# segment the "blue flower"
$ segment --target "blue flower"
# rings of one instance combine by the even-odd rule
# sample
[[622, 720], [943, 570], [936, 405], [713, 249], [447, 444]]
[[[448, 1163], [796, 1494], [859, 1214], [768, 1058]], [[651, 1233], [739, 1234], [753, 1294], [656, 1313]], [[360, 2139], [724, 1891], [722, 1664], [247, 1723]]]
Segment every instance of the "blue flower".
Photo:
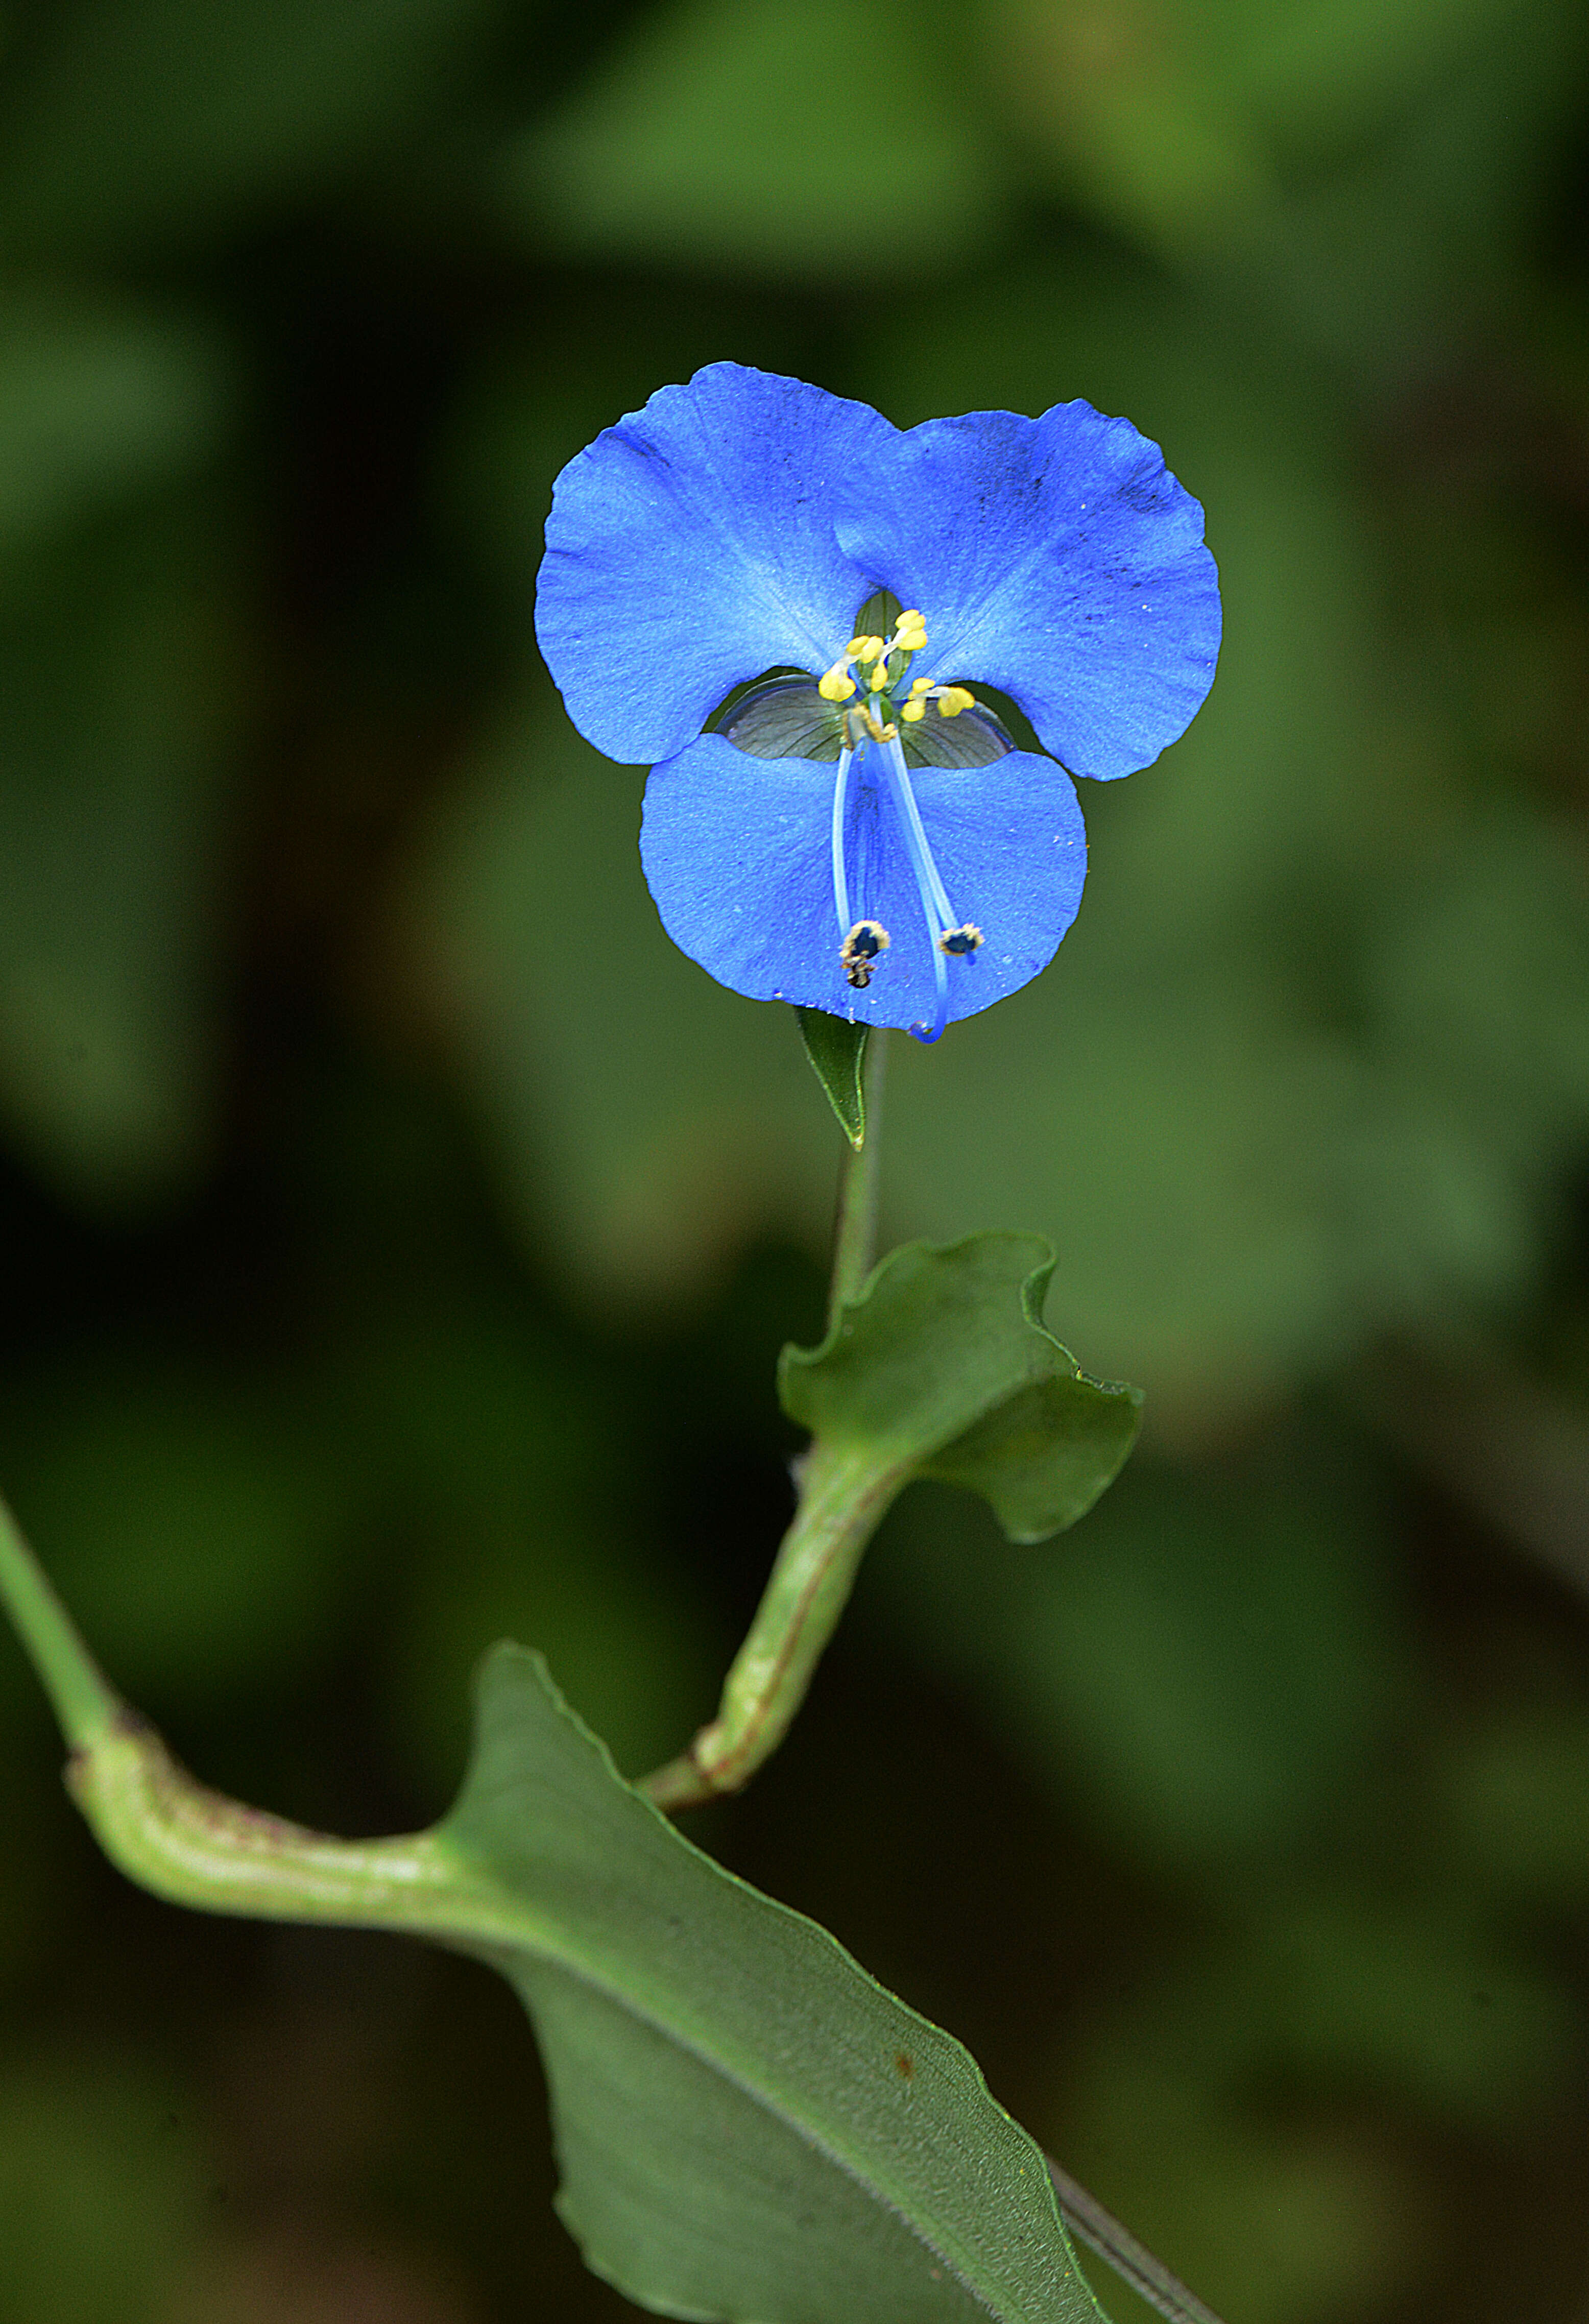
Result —
[[[1215, 565], [1202, 539], [1202, 512], [1131, 423], [1073, 401], [1035, 420], [997, 410], [928, 422], [902, 433], [870, 408], [795, 381], [723, 362], [661, 391], [577, 456], [558, 478], [539, 584], [536, 632], [575, 725], [610, 758], [651, 765], [641, 843], [644, 871], [667, 930], [683, 950], [731, 989], [938, 1038], [944, 1027], [1019, 989], [1044, 968], [1076, 915], [1085, 875], [1085, 834], [1069, 771], [1107, 780], [1143, 768], [1184, 731], [1211, 686], [1221, 629]], [[969, 689], [980, 682], [1012, 698], [1053, 757], [1022, 751]]]

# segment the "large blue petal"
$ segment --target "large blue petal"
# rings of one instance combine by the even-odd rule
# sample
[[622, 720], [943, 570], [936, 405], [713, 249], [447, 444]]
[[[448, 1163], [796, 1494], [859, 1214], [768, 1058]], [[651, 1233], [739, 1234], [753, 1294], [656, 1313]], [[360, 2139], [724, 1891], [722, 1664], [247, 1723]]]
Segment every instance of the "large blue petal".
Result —
[[[830, 817], [836, 767], [802, 759], [754, 760], [714, 733], [654, 769], [646, 789], [641, 846], [645, 873], [665, 927], [676, 943], [721, 982], [754, 999], [788, 1001], [880, 1026], [930, 1024], [935, 997], [932, 946], [897, 814], [873, 753], [859, 759], [851, 773], [847, 854], [855, 915], [881, 922], [892, 939], [867, 990], [852, 990], [841, 966], [830, 871]], [[1074, 787], [1061, 767], [1035, 753], [1012, 752], [990, 764], [968, 769], [916, 768], [911, 776], [928, 835], [955, 910], [985, 935], [978, 954], [947, 963], [950, 1019], [968, 1017], [1019, 989], [1045, 967], [1076, 913], [1085, 875], [1085, 835]]]
[[838, 546], [832, 523], [839, 479], [865, 473], [898, 434], [877, 412], [797, 381], [722, 362], [697, 373], [688, 384], [664, 387], [573, 459], [558, 478], [538, 586], [536, 625], [540, 648], [577, 726], [601, 751], [618, 761], [650, 762], [679, 750], [734, 686], [781, 664], [820, 672], [842, 651], [871, 582]]
[[1076, 773], [1116, 778], [1147, 765], [1187, 726], [1212, 684], [1222, 626], [1215, 562], [1203, 542], [1203, 511], [1166, 469], [1160, 451], [1124, 420], [1105, 418], [1081, 401], [1054, 407], [1038, 420], [996, 410], [927, 422], [893, 438], [888, 454], [854, 481], [837, 517], [837, 539], [857, 563], [925, 617], [929, 642], [915, 673], [989, 684], [1010, 694], [1030, 718], [1043, 743]]

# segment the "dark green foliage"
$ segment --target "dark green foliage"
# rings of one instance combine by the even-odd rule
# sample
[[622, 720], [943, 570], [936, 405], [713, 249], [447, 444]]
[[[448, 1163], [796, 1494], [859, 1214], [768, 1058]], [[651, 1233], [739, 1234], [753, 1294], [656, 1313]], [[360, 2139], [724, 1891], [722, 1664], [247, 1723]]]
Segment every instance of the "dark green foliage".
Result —
[[[1589, 994], [1584, 880], [1585, 13], [1567, 0], [1161, 5], [1002, 0], [886, 16], [779, 0], [530, 9], [501, 0], [17, 0], [0, 54], [0, 1222], [5, 1261], [0, 1469], [111, 1661], [207, 1773], [312, 1821], [371, 1831], [435, 1813], [461, 1766], [460, 1677], [498, 1632], [545, 1646], [579, 1711], [638, 1768], [703, 1720], [789, 1506], [771, 1378], [781, 1343], [817, 1341], [838, 1140], [786, 1018], [717, 990], [661, 936], [634, 859], [640, 786], [570, 736], [535, 661], [529, 606], [557, 466], [660, 383], [725, 356], [799, 373], [894, 418], [1081, 396], [1133, 418], [1206, 504], [1230, 609], [1223, 671], [1203, 717], [1158, 768], [1086, 799], [1092, 865], [1081, 920], [1029, 993], [891, 1065], [884, 1240], [1030, 1227], [1058, 1251], [1053, 1327], [1093, 1367], [1143, 1383], [1150, 1440], [1089, 1519], [1048, 1549], [1013, 1548], [964, 1492], [909, 1494], [783, 1758], [707, 1835], [733, 1863], [835, 1927], [881, 1977], [967, 2039], [1002, 2098], [1237, 2324], [1464, 2324], [1582, 2308], [1589, 1627], [1562, 1572], [1589, 1573], [1581, 1517], [1589, 1387]], [[247, 2324], [373, 2310], [437, 2324], [624, 2313], [556, 2230], [519, 2015], [483, 1975], [367, 1942], [183, 1926], [93, 1865], [9, 1641], [0, 1637], [0, 2319], [6, 2324]]]

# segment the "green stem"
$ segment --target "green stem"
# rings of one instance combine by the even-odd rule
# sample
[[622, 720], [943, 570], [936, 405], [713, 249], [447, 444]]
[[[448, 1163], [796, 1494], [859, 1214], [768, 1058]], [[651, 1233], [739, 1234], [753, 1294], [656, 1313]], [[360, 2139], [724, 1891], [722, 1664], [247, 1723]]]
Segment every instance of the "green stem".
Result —
[[122, 1709], [109, 1730], [74, 1752], [67, 1770], [67, 1786], [106, 1856], [132, 1880], [164, 1900], [199, 1910], [254, 1917], [392, 1929], [448, 1943], [494, 1937], [491, 1904], [440, 1831], [355, 1841], [311, 1831], [214, 1792], [193, 1778], [135, 1711]]
[[123, 1711], [121, 1701], [105, 1679], [4, 1501], [0, 1501], [0, 1598], [46, 1691], [69, 1746], [75, 1752], [89, 1748], [108, 1732]]
[[[687, 1752], [643, 1779], [639, 1788], [667, 1811], [697, 1804], [744, 1785], [781, 1742], [804, 1699], [812, 1676], [850, 1595], [863, 1554], [910, 1471], [848, 1449], [838, 1452], [815, 1441], [800, 1463], [799, 1502], [753, 1622], [725, 1679], [717, 1717], [699, 1731]], [[862, 1145], [846, 1157], [841, 1179], [828, 1312], [829, 1332], [838, 1328], [844, 1305], [857, 1296], [874, 1262], [877, 1223], [881, 1112], [886, 1060], [886, 1033], [875, 1028], [869, 1035], [863, 1070], [865, 1132]]]
[[1045, 2163], [1067, 2228], [1107, 2263], [1123, 2281], [1172, 2324], [1220, 2324], [1220, 2319], [1085, 2188], [1048, 2154]]
[[873, 1028], [868, 1033], [862, 1071], [864, 1134], [861, 1145], [847, 1153], [842, 1167], [828, 1311], [829, 1329], [836, 1322], [841, 1303], [855, 1297], [874, 1261], [878, 1216], [880, 1134], [887, 1056], [887, 1029]]
[[802, 1462], [799, 1502], [752, 1624], [726, 1676], [717, 1717], [699, 1731], [687, 1752], [644, 1779], [639, 1786], [656, 1804], [670, 1810], [697, 1804], [743, 1786], [778, 1747], [802, 1702], [818, 1664], [848, 1599], [861, 1559], [877, 1525], [911, 1473], [909, 1462], [879, 1463], [874, 1455], [830, 1449], [817, 1442]]
[[4, 1501], [0, 1501], [0, 1598], [52, 1703], [70, 1750], [67, 1784], [109, 1858], [141, 1886], [173, 1902], [210, 1911], [414, 1930], [428, 1934], [474, 1933], [476, 1923], [446, 1841], [429, 1833], [359, 1843], [315, 1833], [225, 1798], [196, 1782], [173, 1760], [154, 1731], [106, 1682]]

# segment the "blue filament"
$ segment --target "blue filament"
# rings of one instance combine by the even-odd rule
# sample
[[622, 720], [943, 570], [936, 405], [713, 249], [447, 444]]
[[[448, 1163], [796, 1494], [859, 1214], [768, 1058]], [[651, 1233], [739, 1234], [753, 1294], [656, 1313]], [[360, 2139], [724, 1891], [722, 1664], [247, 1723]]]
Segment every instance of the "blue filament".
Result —
[[933, 857], [910, 779], [901, 743], [897, 738], [880, 745], [893, 796], [901, 812], [908, 852], [928, 926], [935, 982], [935, 1013], [931, 1030], [910, 1028], [915, 1037], [928, 1044], [938, 1041], [946, 1027], [947, 1010], [947, 964], [938, 938], [958, 925]]
[[896, 738], [880, 745], [894, 795], [905, 823], [907, 844], [926, 908], [935, 914], [940, 933], [958, 925], [932, 854], [909, 776], [901, 742]]
[[[901, 817], [905, 843], [928, 929], [935, 984], [935, 1010], [930, 1028], [919, 1023], [909, 1029], [926, 1045], [938, 1041], [946, 1028], [948, 1002], [948, 964], [940, 939], [959, 926], [933, 856], [909, 776], [901, 745], [897, 738], [874, 745], [882, 760], [892, 794]], [[870, 746], [864, 741], [857, 751], [848, 746], [841, 752], [836, 774], [830, 830], [832, 880], [835, 910], [841, 938], [847, 938], [855, 923], [846, 862], [846, 829], [850, 775], [854, 760]]]
[[847, 800], [848, 776], [855, 752], [847, 746], [840, 752], [833, 799], [831, 827], [831, 853], [834, 899], [841, 940], [847, 937], [853, 923], [845, 859], [845, 825]]

